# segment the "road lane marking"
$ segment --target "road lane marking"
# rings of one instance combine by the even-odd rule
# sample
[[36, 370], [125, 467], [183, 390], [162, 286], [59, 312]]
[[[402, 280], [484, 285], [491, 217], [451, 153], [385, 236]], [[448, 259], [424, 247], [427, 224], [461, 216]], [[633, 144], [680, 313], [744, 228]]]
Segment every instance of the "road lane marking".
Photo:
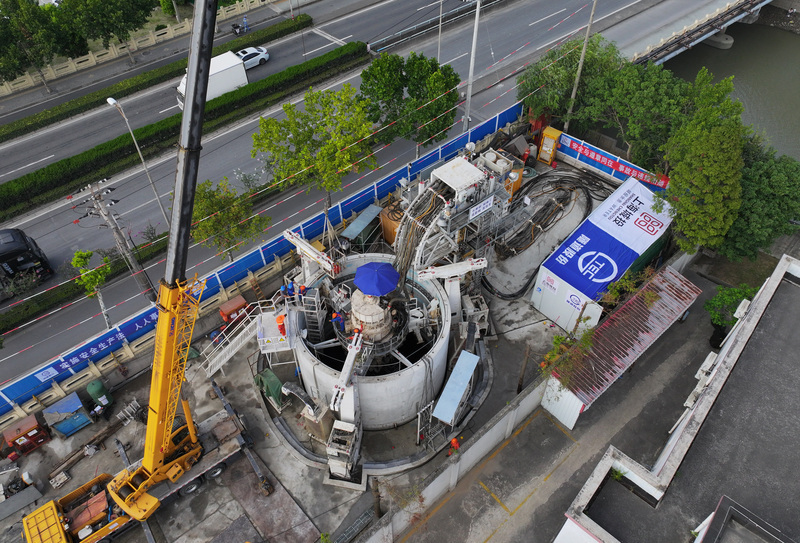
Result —
[[548, 480], [551, 476], [569, 457], [579, 446], [579, 443], [575, 442], [572, 446], [569, 451], [564, 457], [547, 475], [540, 484], [535, 487], [510, 514], [508, 518], [503, 519], [487, 538], [483, 542], [488, 543], [504, 525], [509, 518], [518, 512], [523, 505], [538, 491], [542, 484]]
[[330, 34], [317, 28], [315, 28], [311, 31], [331, 41], [340, 45], [346, 45], [347, 42], [343, 40], [353, 36], [347, 36], [346, 38], [342, 39], [337, 38]]
[[600, 21], [613, 15], [629, 7], [639, 3], [642, 0], [635, 0], [635, 1], [612, 12], [604, 16], [594, 20], [595, 23]]
[[468, 55], [470, 53], [465, 53], [463, 54], [458, 56], [444, 63], [445, 64], [449, 64], [459, 59]]
[[170, 107], [159, 111], [159, 114], [166, 112], [171, 110], [172, 109], [180, 107], [176, 104], [176, 105]]
[[531, 23], [527, 26], [532, 26], [543, 21], [547, 19], [563, 12], [567, 10], [564, 7], [563, 9], [557, 12], [555, 12], [549, 15]]
[[509, 515], [513, 514], [503, 502], [481, 481], [478, 481], [481, 487], [495, 499], [495, 500]]
[[424, 6], [416, 9], [418, 10], [415, 11], [420, 11], [424, 9], [426, 9], [433, 6], [440, 5], [441, 1], [442, 0], [435, 2]]
[[11, 171], [1, 174], [0, 173], [0, 177], [4, 177], [4, 176], [12, 174], [16, 172], [24, 169], [39, 163], [50, 159], [54, 157], [55, 156], [54, 154], [49, 156], [33, 162], [21, 167]]
[[316, 28], [320, 28], [326, 26], [332, 25], [353, 17], [361, 15], [367, 12], [393, 2], [397, 0], [387, 0], [372, 5], [361, 10], [355, 11], [337, 18], [315, 27]]

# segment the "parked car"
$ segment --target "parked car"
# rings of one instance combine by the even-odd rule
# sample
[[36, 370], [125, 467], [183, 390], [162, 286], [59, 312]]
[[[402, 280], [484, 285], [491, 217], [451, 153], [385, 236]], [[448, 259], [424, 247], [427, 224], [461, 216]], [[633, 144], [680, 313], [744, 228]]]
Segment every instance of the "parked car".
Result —
[[249, 69], [256, 66], [265, 64], [270, 58], [269, 54], [266, 48], [262, 47], [249, 47], [236, 52], [236, 55], [244, 62], [245, 69]]

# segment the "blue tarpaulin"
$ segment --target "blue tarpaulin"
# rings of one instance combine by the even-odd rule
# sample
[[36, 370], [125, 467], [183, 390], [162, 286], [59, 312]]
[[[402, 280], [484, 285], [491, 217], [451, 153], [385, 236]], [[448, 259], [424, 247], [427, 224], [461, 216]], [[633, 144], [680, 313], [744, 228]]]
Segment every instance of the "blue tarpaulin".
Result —
[[43, 410], [44, 417], [48, 424], [66, 437], [70, 436], [86, 426], [92, 423], [92, 422], [81, 401], [77, 393], [74, 392]]

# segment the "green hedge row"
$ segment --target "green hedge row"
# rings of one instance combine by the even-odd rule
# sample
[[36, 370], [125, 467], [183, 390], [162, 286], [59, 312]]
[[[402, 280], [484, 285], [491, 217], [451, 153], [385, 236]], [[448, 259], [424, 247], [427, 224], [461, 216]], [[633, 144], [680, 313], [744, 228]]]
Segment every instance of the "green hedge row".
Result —
[[[107, 97], [111, 96], [119, 98], [144, 90], [162, 82], [181, 76], [186, 71], [187, 59], [185, 58], [167, 65], [127, 79], [103, 89], [0, 127], [0, 143], [13, 139], [89, 110], [105, 106]], [[264, 29], [252, 32], [224, 44], [214, 47], [213, 52], [215, 56], [228, 51], [234, 51], [247, 47], [261, 45], [280, 38], [312, 25], [312, 19], [309, 15], [301, 14], [293, 20], [286, 20]]]
[[[34, 297], [14, 307], [10, 311], [0, 314], [0, 334], [7, 332], [43, 314], [48, 311], [68, 303], [85, 294], [85, 289], [74, 282], [69, 282]], [[164, 237], [155, 242], [136, 251], [141, 262], [145, 262], [154, 258], [166, 250], [168, 239]], [[111, 271], [107, 279], [108, 280], [129, 272], [125, 263], [120, 259], [116, 259], [111, 262]]]
[[[0, 185], [0, 199], [4, 204], [0, 214], [0, 221], [7, 220], [28, 210], [70, 194], [86, 184], [115, 174], [137, 164], [139, 159], [130, 135], [125, 134], [77, 155], [60, 161]], [[275, 104], [291, 94], [360, 64], [366, 63], [370, 57], [363, 42], [353, 42], [340, 47], [322, 56], [315, 58], [210, 101], [206, 105], [203, 131], [209, 131]], [[178, 113], [155, 123], [135, 130], [135, 135], [145, 156], [153, 156], [173, 147], [179, 133], [182, 114]]]

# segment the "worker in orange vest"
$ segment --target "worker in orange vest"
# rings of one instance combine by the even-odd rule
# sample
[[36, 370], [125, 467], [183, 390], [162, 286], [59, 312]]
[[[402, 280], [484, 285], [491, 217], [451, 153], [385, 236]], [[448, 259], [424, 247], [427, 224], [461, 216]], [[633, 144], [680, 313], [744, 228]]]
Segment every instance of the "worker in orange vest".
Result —
[[286, 316], [284, 314], [280, 314], [276, 319], [279, 331], [282, 336], [286, 336], [287, 332], [286, 333], [285, 320]]
[[460, 447], [460, 445], [457, 438], [455, 437], [450, 440], [450, 448], [447, 456], [451, 456], [453, 453], [458, 451]]

